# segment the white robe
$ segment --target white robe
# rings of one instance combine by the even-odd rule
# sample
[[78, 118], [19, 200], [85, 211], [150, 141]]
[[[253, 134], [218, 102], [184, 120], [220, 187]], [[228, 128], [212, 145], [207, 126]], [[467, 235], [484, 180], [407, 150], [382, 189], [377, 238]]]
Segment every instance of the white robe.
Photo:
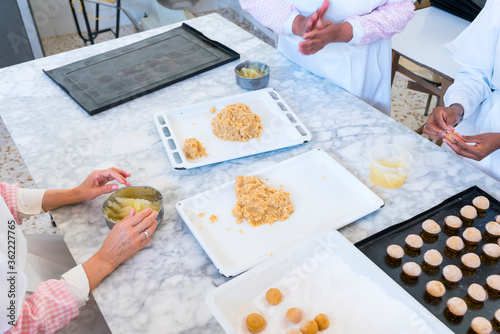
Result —
[[[278, 49], [291, 60], [319, 76], [325, 77], [340, 87], [375, 107], [390, 116], [391, 90], [390, 84], [391, 68], [391, 40], [383, 39], [371, 44], [360, 46], [351, 45], [346, 43], [332, 43], [313, 55], [301, 55], [298, 50], [298, 44], [304, 39], [295, 35], [291, 36], [279, 35]], [[338, 0], [330, 0], [330, 6], [324, 17], [334, 22], [341, 22], [350, 16], [367, 14], [387, 2], [395, 2], [390, 0], [358, 0], [354, 1]], [[285, 0], [297, 8], [302, 15], [309, 15], [321, 6], [323, 0]]]
[[[456, 127], [456, 131], [464, 135], [474, 135], [493, 132], [500, 132], [500, 4], [500, 0], [488, 0], [484, 8], [466, 30], [455, 39], [454, 43], [457, 48], [453, 58], [463, 66], [456, 78], [454, 84], [450, 86], [445, 95], [444, 100], [446, 107], [457, 102], [464, 107], [464, 120]], [[481, 160], [477, 161], [462, 157], [465, 161], [500, 181], [500, 149]]]

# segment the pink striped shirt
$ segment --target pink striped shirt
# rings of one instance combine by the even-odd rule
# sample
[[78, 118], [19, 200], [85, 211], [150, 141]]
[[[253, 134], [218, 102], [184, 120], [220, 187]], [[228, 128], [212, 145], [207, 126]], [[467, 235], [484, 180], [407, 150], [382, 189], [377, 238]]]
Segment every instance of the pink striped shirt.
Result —
[[40, 284], [34, 293], [23, 301], [21, 312], [15, 326], [5, 333], [15, 334], [48, 333], [54, 333], [60, 330], [71, 321], [77, 318], [79, 314], [77, 303], [66, 284], [59, 280], [49, 280]]
[[[23, 301], [19, 317], [15, 325], [6, 333], [54, 333], [61, 329], [71, 321], [77, 318], [79, 314], [79, 309], [75, 298], [66, 284], [66, 283], [60, 280], [49, 280], [40, 284], [34, 293]], [[16, 192], [19, 187], [19, 184], [11, 185], [0, 182], [0, 194], [4, 200], [12, 214], [17, 220], [17, 209]]]
[[[364, 15], [351, 17], [346, 20], [350, 22], [357, 21], [360, 25], [362, 29], [359, 31], [353, 28], [353, 41], [359, 41], [353, 45], [364, 45], [376, 42], [381, 39], [386, 39], [390, 38], [395, 34], [401, 32], [404, 28], [409, 20], [414, 17], [414, 11], [415, 7], [412, 0], [402, 0], [398, 2], [391, 2], [380, 6], [370, 13]], [[262, 24], [276, 33], [281, 35], [285, 33], [285, 22], [288, 16], [294, 12], [297, 12], [296, 8], [284, 0], [240, 0], [240, 6]]]

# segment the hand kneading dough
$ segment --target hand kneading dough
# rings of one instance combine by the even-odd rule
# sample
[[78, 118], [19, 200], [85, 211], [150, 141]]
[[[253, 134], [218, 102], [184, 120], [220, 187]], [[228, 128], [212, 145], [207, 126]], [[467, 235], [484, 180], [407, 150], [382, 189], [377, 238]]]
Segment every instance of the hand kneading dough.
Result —
[[251, 314], [247, 316], [246, 323], [247, 326], [249, 330], [253, 333], [258, 333], [262, 331], [266, 326], [266, 322], [262, 315], [255, 313], [251, 313]]
[[220, 112], [216, 114], [212, 120], [213, 133], [220, 139], [226, 141], [234, 141], [247, 142], [249, 139], [261, 137], [262, 129], [261, 120], [259, 116], [251, 112], [249, 106], [242, 103], [235, 103], [237, 104], [226, 105]]
[[244, 217], [250, 222], [252, 226], [259, 226], [267, 223], [272, 224], [278, 220], [283, 221], [289, 218], [294, 211], [293, 205], [289, 198], [289, 194], [282, 189], [277, 190], [266, 185], [263, 181], [258, 178], [250, 176], [238, 176], [235, 183], [235, 190], [237, 201], [235, 208], [232, 210], [232, 214], [241, 221]]
[[202, 146], [202, 144], [195, 138], [190, 138], [185, 141], [183, 146], [183, 150], [186, 155], [187, 159], [197, 159], [203, 156], [209, 156], [206, 152], [206, 148]]

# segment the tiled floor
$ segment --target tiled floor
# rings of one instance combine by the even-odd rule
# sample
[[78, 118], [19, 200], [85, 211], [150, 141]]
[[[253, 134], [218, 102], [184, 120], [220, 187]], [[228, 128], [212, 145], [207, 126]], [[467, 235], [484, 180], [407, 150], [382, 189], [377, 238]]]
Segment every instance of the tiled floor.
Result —
[[[425, 121], [424, 112], [427, 95], [422, 93], [408, 90], [406, 86], [408, 81], [406, 77], [397, 73], [392, 89], [392, 118], [413, 130], [418, 129]], [[0, 178], [1, 182], [18, 183], [24, 187], [36, 187], [36, 186], [3, 122], [0, 117]], [[78, 34], [59, 37], [41, 39], [47, 56], [67, 51], [85, 46]], [[56, 234], [60, 232], [52, 226], [49, 215], [45, 214], [28, 219], [23, 223], [22, 228], [26, 233], [51, 234]], [[238, 14], [231, 9], [221, 9], [216, 12], [250, 32], [270, 45], [274, 46], [273, 41], [256, 29], [245, 19], [240, 24]], [[136, 32], [131, 24], [120, 28], [120, 36], [130, 35]], [[97, 36], [96, 43], [115, 38], [110, 32]], [[196, 13], [197, 16], [208, 14], [213, 12]], [[434, 99], [431, 106], [435, 105]]]

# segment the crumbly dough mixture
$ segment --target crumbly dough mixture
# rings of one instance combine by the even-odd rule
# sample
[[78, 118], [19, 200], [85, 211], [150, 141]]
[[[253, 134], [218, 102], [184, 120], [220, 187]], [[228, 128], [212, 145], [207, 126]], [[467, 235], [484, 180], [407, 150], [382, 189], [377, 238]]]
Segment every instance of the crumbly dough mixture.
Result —
[[186, 139], [183, 146], [183, 150], [186, 155], [188, 159], [196, 159], [200, 158], [204, 156], [208, 156], [208, 153], [206, 153], [206, 148], [195, 138], [190, 138]]
[[235, 191], [237, 199], [236, 205], [232, 212], [235, 217], [238, 218], [237, 222], [242, 222], [245, 217], [252, 226], [259, 226], [267, 223], [272, 224], [276, 221], [283, 221], [289, 218], [294, 211], [294, 208], [288, 193], [281, 189], [277, 190], [267, 185], [257, 177], [249, 176], [238, 176], [235, 183]]
[[235, 104], [227, 105], [218, 113], [213, 117], [212, 121], [213, 133], [220, 139], [226, 141], [234, 141], [247, 142], [249, 139], [261, 137], [262, 129], [261, 120], [259, 116], [251, 112], [251, 111], [248, 105], [239, 102]]

